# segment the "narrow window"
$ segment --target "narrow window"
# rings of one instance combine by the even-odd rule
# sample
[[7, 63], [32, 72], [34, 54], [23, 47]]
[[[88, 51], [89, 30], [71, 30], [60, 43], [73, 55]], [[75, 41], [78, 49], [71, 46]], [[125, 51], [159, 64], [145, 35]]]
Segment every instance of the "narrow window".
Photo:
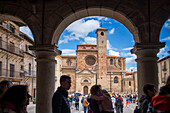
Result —
[[118, 83], [118, 77], [115, 77], [114, 79], [114, 83]]
[[14, 64], [10, 64], [10, 77], [14, 77]]
[[113, 59], [110, 59], [110, 65], [113, 65]]
[[29, 75], [31, 75], [31, 63], [29, 63]]
[[129, 81], [129, 86], [131, 86], [131, 81]]

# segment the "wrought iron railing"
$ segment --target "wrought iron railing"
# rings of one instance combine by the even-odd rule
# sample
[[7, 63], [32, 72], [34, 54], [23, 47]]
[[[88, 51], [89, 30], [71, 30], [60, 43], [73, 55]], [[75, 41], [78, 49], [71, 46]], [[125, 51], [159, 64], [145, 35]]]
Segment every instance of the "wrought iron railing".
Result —
[[27, 73], [27, 71], [14, 71], [5, 69], [1, 69], [0, 74], [1, 79], [2, 77], [5, 78], [17, 78], [17, 79], [25, 77], [36, 77], [36, 72], [35, 71], [31, 71], [31, 73]]
[[0, 49], [2, 49], [8, 52], [15, 54], [19, 56], [24, 57], [24, 53], [23, 50], [13, 45], [6, 42], [1, 39], [0, 40]]

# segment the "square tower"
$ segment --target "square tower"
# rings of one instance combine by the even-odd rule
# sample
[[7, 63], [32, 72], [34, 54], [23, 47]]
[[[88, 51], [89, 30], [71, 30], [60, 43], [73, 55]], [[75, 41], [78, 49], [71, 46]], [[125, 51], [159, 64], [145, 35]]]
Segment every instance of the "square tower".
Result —
[[104, 89], [106, 86], [106, 81], [107, 65], [107, 30], [109, 30], [104, 28], [100, 28], [96, 30], [97, 38], [97, 42], [98, 58], [98, 73], [97, 71], [98, 75], [98, 84], [101, 84]]

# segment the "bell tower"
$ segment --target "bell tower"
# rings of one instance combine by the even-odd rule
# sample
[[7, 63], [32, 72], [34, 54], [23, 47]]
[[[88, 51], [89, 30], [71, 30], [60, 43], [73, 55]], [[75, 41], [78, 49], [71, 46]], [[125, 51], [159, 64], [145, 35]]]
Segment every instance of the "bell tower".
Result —
[[106, 75], [107, 71], [107, 30], [109, 30], [104, 28], [100, 28], [96, 30], [97, 40], [97, 45], [98, 55], [97, 53], [98, 61], [98, 66], [97, 71], [98, 77], [98, 81], [97, 85], [98, 84], [102, 85], [102, 88], [106, 88], [106, 84], [107, 82], [106, 77], [107, 79]]

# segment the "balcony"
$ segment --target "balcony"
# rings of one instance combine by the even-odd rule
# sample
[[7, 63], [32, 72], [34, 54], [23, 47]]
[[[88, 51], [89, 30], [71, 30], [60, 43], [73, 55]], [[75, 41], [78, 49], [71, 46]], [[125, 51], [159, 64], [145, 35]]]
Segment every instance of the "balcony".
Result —
[[21, 72], [17, 71], [14, 71], [5, 69], [1, 69], [0, 74], [0, 78], [11, 79], [9, 80], [16, 81], [21, 81], [22, 80], [21, 76]]
[[22, 40], [22, 37], [21, 37], [19, 32], [13, 27], [9, 24], [8, 24], [1, 22], [0, 24], [0, 28], [1, 28], [9, 32], [16, 37], [17, 37], [17, 38]]
[[2, 49], [3, 50], [11, 53], [21, 57], [24, 57], [24, 53], [23, 50], [15, 46], [4, 41], [0, 39], [0, 49]]

